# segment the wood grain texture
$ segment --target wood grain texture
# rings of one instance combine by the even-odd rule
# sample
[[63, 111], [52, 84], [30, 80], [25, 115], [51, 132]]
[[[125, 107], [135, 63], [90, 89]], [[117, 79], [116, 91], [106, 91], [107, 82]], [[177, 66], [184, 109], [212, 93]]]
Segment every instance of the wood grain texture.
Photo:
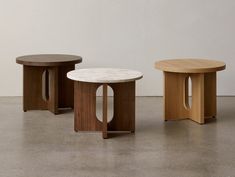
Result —
[[61, 66], [70, 65], [74, 65], [78, 63], [82, 62], [82, 58], [79, 56], [72, 55], [54, 54], [40, 54], [38, 55], [31, 55], [21, 56], [16, 58], [16, 63], [29, 66]]
[[107, 127], [108, 121], [107, 123], [108, 113], [108, 93], [107, 89], [108, 85], [107, 84], [103, 84], [103, 120], [102, 125], [103, 123], [103, 128], [102, 135], [103, 133], [103, 138], [106, 139], [108, 138], [108, 131], [107, 133], [108, 129]]
[[[216, 72], [225, 69], [226, 67], [225, 63], [220, 61], [200, 59], [174, 59], [161, 61], [155, 63], [155, 67], [158, 69], [163, 70], [164, 74], [164, 104], [165, 120], [175, 120], [188, 118], [192, 120], [201, 124], [205, 124], [205, 118], [216, 117], [217, 110], [216, 109]], [[192, 107], [189, 106], [188, 95], [188, 78], [190, 77], [192, 81]]]
[[58, 67], [50, 67], [49, 69], [48, 67], [49, 75], [49, 98], [47, 102], [48, 110], [50, 110], [52, 113], [57, 114], [58, 114]]
[[74, 69], [74, 65], [58, 66], [52, 67], [48, 67], [28, 66], [24, 65], [24, 69], [23, 76], [24, 80], [23, 97], [23, 111], [32, 110], [44, 110], [49, 109], [52, 113], [57, 114], [59, 113], [59, 108], [69, 108], [67, 107], [73, 108], [74, 101], [73, 92], [74, 86], [72, 81], [66, 78], [66, 74], [70, 69]]
[[23, 69], [23, 109], [24, 111], [31, 110], [46, 110], [47, 108], [47, 103], [43, 100], [42, 95], [42, 75], [46, 68], [42, 67], [36, 68], [32, 66], [24, 66]]
[[[104, 84], [100, 83], [91, 83], [74, 81], [74, 123], [74, 127], [75, 131], [102, 131], [103, 138], [108, 138], [108, 131], [126, 131], [135, 132], [135, 81], [131, 82], [123, 83]], [[103, 121], [101, 122], [97, 119], [96, 114], [96, 92], [99, 86], [103, 85]], [[111, 122], [107, 123], [107, 109], [108, 111], [107, 104], [107, 88], [108, 84], [113, 90], [114, 94], [114, 114], [113, 118]]]
[[135, 81], [132, 82], [120, 83], [109, 84], [112, 89], [113, 89], [114, 95], [114, 117], [110, 123], [108, 125], [108, 130], [113, 131], [128, 131], [135, 132]]
[[185, 84], [186, 78], [189, 76], [186, 74], [174, 73], [168, 72], [164, 72], [164, 108], [165, 120], [173, 120], [184, 119], [189, 118], [189, 111], [186, 107], [185, 102], [184, 102], [187, 96], [187, 95], [183, 94], [188, 90], [185, 90], [185, 89], [187, 85]]
[[155, 63], [155, 68], [159, 69], [163, 71], [169, 72], [184, 73], [203, 73], [214, 72], [222, 70], [224, 70], [226, 67], [225, 63], [221, 61], [210, 60], [200, 59], [170, 59], [172, 60], [167, 60], [159, 61]]
[[205, 89], [204, 90], [204, 105], [205, 109], [204, 110], [205, 118], [207, 118], [216, 117], [217, 113], [217, 97], [216, 92], [217, 94], [217, 89], [216, 72], [212, 73], [208, 73], [204, 74], [204, 85]]
[[61, 108], [73, 108], [74, 106], [74, 82], [66, 77], [67, 72], [74, 70], [75, 66], [73, 65], [67, 65], [65, 66], [59, 66], [58, 69], [58, 107]]
[[189, 118], [194, 121], [200, 124], [204, 124], [205, 120], [204, 109], [204, 74], [191, 74], [190, 76], [192, 80], [192, 106], [190, 110], [190, 116]]
[[72, 81], [66, 78], [66, 73], [74, 69], [74, 64], [82, 62], [82, 57], [73, 55], [51, 54], [41, 54], [39, 55], [30, 55], [18, 57], [16, 59], [16, 63], [24, 65], [24, 71], [23, 78], [24, 76], [23, 100], [23, 111], [32, 110], [43, 110], [47, 109], [54, 113], [54, 114], [58, 114], [58, 109], [61, 108], [73, 107], [74, 100], [73, 93], [74, 86]]
[[[190, 74], [182, 73], [164, 72], [164, 108], [165, 120], [171, 120], [190, 119], [200, 124], [205, 124], [205, 118], [210, 118], [216, 116], [216, 73], [198, 73], [200, 74], [192, 73]], [[192, 81], [192, 104], [190, 109], [188, 98], [188, 78], [190, 77]]]
[[75, 131], [101, 131], [103, 130], [102, 123], [97, 119], [96, 114], [96, 92], [97, 88], [102, 84], [90, 83], [74, 81], [74, 127]]

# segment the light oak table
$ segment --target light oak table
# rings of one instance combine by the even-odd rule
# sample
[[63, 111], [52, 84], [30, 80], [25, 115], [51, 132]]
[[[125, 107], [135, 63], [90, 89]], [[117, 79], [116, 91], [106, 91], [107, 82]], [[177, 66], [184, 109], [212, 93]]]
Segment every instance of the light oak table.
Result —
[[[74, 127], [75, 131], [102, 131], [103, 138], [108, 138], [108, 131], [126, 131], [135, 132], [135, 81], [142, 78], [143, 74], [137, 71], [130, 70], [124, 69], [102, 68], [92, 68], [90, 69], [80, 69], [68, 72], [66, 76], [74, 81], [74, 115], [75, 113], [74, 122]], [[97, 90], [101, 85], [103, 88], [103, 102], [102, 100], [103, 110], [102, 121], [98, 121], [96, 114], [96, 94]], [[108, 111], [107, 97], [108, 98], [107, 88], [109, 86], [113, 89], [114, 97], [114, 103], [113, 107], [114, 111], [113, 119], [109, 122], [107, 121]]]
[[65, 77], [68, 71], [74, 70], [76, 64], [82, 62], [82, 58], [79, 56], [70, 55], [50, 54], [43, 54], [39, 55], [31, 55], [23, 56], [16, 58], [16, 62], [23, 65], [23, 111], [32, 110], [49, 110], [55, 114], [59, 113], [59, 108], [73, 107], [73, 82]]
[[[219, 71], [224, 70], [226, 66], [224, 62], [212, 60], [196, 59], [173, 59], [171, 60], [167, 60], [159, 61], [155, 63], [155, 67], [160, 70], [164, 71], [164, 106], [165, 120], [173, 120], [186, 119], [188, 118], [200, 124], [205, 124], [205, 118], [209, 118], [216, 117], [217, 110], [216, 109], [216, 72]], [[192, 103], [190, 107], [189, 100], [189, 93], [188, 86], [189, 78], [191, 78], [192, 84]]]

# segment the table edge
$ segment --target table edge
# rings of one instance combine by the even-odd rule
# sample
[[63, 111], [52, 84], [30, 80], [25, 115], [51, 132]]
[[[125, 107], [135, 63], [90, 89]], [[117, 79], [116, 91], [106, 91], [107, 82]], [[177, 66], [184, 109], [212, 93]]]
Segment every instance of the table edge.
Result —
[[52, 62], [33, 62], [18, 60], [20, 59], [16, 58], [16, 63], [19, 64], [27, 66], [59, 66], [70, 65], [77, 64], [82, 62], [82, 57], [79, 57], [81, 58], [73, 61], [68, 61]]
[[67, 78], [76, 82], [76, 81], [79, 82], [91, 83], [104, 84], [119, 83], [131, 82], [139, 80], [143, 78], [143, 75], [139, 77], [133, 79], [129, 79], [114, 81], [116, 80], [110, 81], [105, 81], [99, 80], [101, 81], [96, 80], [92, 81], [94, 80], [86, 81], [88, 80], [76, 80], [69, 77], [68, 76], [67, 74]]
[[166, 66], [163, 70], [163, 68], [158, 66], [158, 62], [155, 62], [155, 68], [162, 71], [167, 72], [182, 73], [209, 73], [214, 72], [221, 71], [226, 69], [226, 63], [225, 63], [221, 61], [220, 62], [224, 64], [224, 65], [216, 67], [208, 68], [203, 68], [187, 69], [188, 68], [182, 69], [183, 68], [179, 69], [170, 67], [168, 69]]

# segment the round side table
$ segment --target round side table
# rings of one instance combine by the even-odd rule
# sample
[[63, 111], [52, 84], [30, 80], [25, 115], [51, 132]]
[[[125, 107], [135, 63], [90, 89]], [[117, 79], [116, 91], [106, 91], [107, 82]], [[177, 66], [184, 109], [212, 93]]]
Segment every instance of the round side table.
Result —
[[[204, 124], [206, 118], [216, 117], [217, 110], [216, 109], [216, 72], [219, 71], [224, 70], [226, 66], [224, 62], [212, 60], [196, 59], [173, 59], [171, 60], [166, 60], [160, 61], [155, 63], [155, 67], [163, 71], [164, 73], [164, 104], [165, 120], [173, 120], [186, 119], [188, 118], [200, 124]], [[189, 100], [189, 95], [188, 84], [189, 78], [191, 78], [192, 84], [192, 104], [190, 107]]]
[[16, 63], [23, 65], [23, 111], [32, 110], [50, 110], [52, 113], [57, 114], [59, 108], [73, 107], [73, 82], [66, 78], [66, 73], [69, 71], [74, 70], [76, 64], [82, 62], [82, 58], [79, 56], [70, 55], [50, 54], [43, 54], [39, 55], [31, 55], [23, 56], [16, 58]]
[[[82, 69], [71, 71], [67, 73], [67, 77], [75, 81], [74, 84], [74, 108], [75, 118], [74, 127], [75, 131], [102, 131], [103, 135], [103, 138], [108, 138], [108, 131], [128, 131], [135, 132], [135, 81], [142, 78], [143, 74], [139, 72], [125, 69], [101, 68], [92, 68], [90, 69]], [[96, 116], [96, 92], [99, 86], [103, 86], [103, 122], [99, 121]], [[108, 107], [107, 102], [107, 86], [109, 86], [113, 89], [114, 97], [114, 113], [113, 118], [108, 124], [107, 119], [107, 111]]]

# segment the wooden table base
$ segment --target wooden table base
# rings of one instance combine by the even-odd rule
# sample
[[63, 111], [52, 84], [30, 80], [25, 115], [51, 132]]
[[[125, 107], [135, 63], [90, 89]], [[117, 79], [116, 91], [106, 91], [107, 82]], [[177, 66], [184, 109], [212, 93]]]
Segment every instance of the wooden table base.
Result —
[[74, 69], [74, 65], [58, 66], [49, 67], [39, 66], [28, 66], [24, 65], [23, 76], [24, 81], [23, 82], [23, 111], [32, 110], [49, 110], [56, 115], [58, 112], [58, 108], [62, 108], [71, 107], [73, 108], [73, 99], [74, 101], [73, 92], [73, 82], [66, 77], [66, 73]]
[[[126, 131], [135, 132], [135, 81], [122, 83], [103, 84], [97, 83], [91, 83], [74, 81], [74, 85], [74, 113], [75, 111], [74, 127], [75, 131], [102, 131], [103, 135], [103, 138], [108, 138], [108, 131]], [[96, 116], [96, 92], [99, 86], [103, 85], [103, 122], [99, 121]], [[114, 117], [108, 124], [107, 119], [107, 111], [108, 107], [107, 102], [107, 86], [109, 86], [113, 89], [114, 95]]]
[[[216, 117], [216, 72], [199, 74], [195, 73], [192, 74], [182, 73], [164, 72], [165, 83], [164, 94], [164, 102], [165, 116], [165, 120], [169, 120], [190, 119], [200, 124], [205, 124], [205, 118]], [[188, 78], [190, 77], [192, 81], [192, 103], [191, 107], [189, 106], [188, 93]]]

